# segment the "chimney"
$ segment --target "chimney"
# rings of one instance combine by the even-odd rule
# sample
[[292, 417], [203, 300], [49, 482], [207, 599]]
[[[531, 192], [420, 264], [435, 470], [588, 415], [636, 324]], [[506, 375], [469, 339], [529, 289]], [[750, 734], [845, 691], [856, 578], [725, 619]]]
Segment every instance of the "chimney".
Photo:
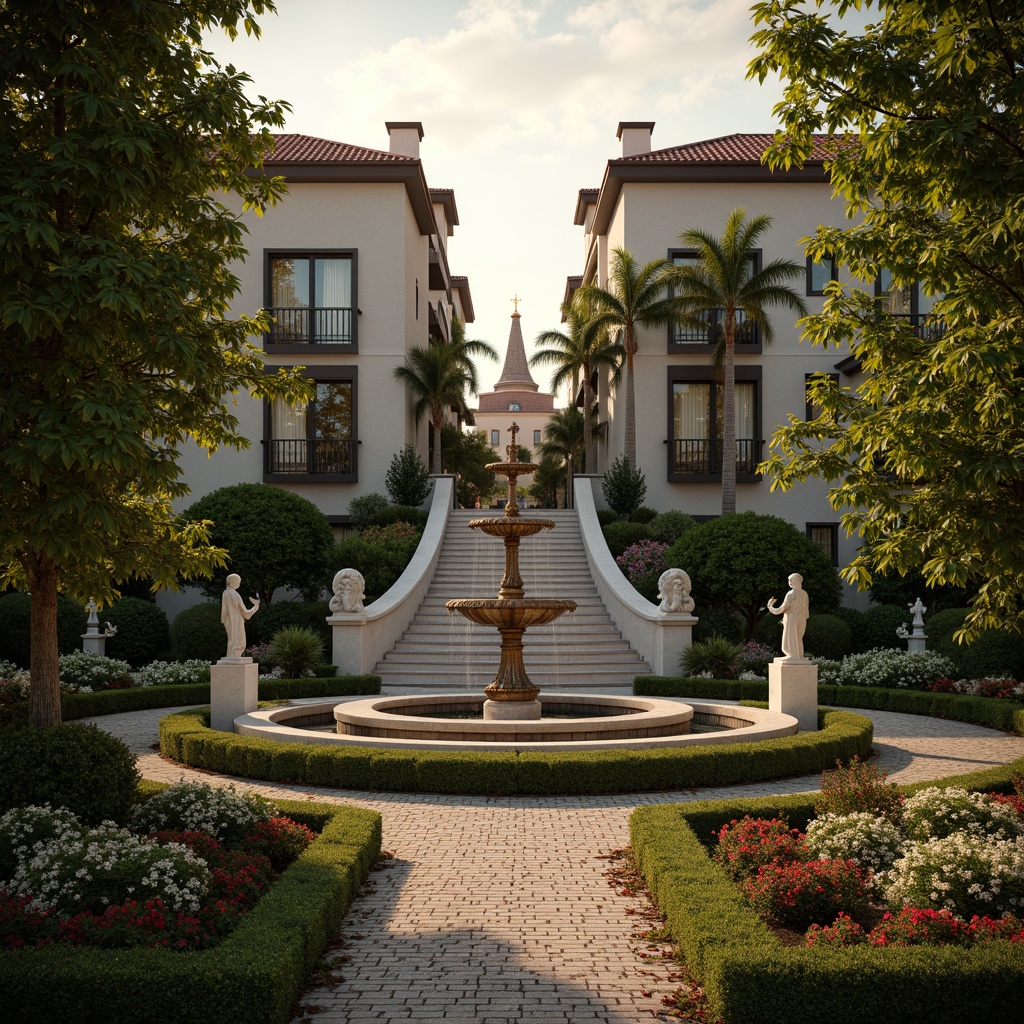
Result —
[[419, 144], [424, 135], [422, 122], [389, 122], [384, 123], [390, 138], [389, 152], [394, 155], [409, 157], [419, 159]]
[[646, 154], [651, 152], [651, 138], [655, 122], [619, 122], [616, 136], [622, 141], [622, 157], [624, 158]]

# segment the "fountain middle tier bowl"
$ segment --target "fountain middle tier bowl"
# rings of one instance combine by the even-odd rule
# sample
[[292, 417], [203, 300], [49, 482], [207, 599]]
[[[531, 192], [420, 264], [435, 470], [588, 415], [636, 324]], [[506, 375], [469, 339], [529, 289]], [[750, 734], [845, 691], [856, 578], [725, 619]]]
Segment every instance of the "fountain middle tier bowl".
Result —
[[575, 601], [566, 599], [544, 598], [515, 598], [511, 599], [491, 598], [450, 599], [445, 606], [450, 611], [456, 611], [472, 621], [482, 625], [512, 629], [523, 629], [548, 623], [566, 612], [574, 612], [577, 606]]
[[513, 462], [495, 462], [497, 463], [486, 464], [484, 468], [500, 476], [520, 476], [529, 474], [537, 470], [539, 466], [531, 463]]
[[477, 529], [491, 536], [505, 538], [521, 538], [531, 536], [543, 530], [554, 528], [555, 523], [551, 520], [510, 516], [488, 517], [471, 520], [468, 525], [472, 529]]

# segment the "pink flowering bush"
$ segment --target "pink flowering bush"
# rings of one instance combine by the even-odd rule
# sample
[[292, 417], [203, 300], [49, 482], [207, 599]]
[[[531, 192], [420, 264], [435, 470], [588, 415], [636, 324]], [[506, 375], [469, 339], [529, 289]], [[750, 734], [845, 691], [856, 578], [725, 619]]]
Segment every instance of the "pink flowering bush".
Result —
[[815, 815], [822, 816], [829, 813], [842, 816], [858, 812], [866, 812], [887, 818], [896, 825], [900, 824], [905, 798], [896, 785], [886, 782], [887, 772], [860, 761], [856, 755], [845, 768], [837, 761], [837, 769], [822, 772], [820, 787], [821, 791], [814, 805]]
[[790, 927], [804, 929], [811, 924], [834, 921], [838, 913], [844, 910], [858, 915], [866, 908], [868, 895], [872, 886], [872, 875], [869, 869], [862, 868], [850, 861], [836, 860], [815, 860], [770, 864], [759, 867], [756, 875], [745, 880], [740, 886], [756, 911], [767, 920]]
[[717, 835], [718, 842], [712, 857], [727, 870], [735, 881], [741, 881], [755, 874], [763, 866], [803, 860], [808, 856], [804, 838], [798, 830], [789, 828], [788, 823], [781, 819], [757, 819], [747, 816], [740, 820], [734, 820], [721, 828]]
[[669, 545], [651, 540], [642, 540], [627, 547], [623, 553], [616, 558], [616, 562], [634, 587], [645, 597], [653, 602], [657, 600], [658, 581], [662, 573], [668, 568], [665, 558]]

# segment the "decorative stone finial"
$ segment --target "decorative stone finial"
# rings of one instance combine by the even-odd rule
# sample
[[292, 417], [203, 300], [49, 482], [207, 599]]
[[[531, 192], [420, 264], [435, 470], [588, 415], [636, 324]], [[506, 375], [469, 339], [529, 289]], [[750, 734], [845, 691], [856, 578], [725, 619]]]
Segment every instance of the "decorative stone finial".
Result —
[[335, 575], [332, 584], [332, 590], [334, 595], [330, 601], [329, 606], [331, 612], [361, 613], [365, 610], [364, 605], [365, 580], [361, 573], [353, 568], [344, 568]]
[[509, 429], [511, 436], [511, 443], [506, 447], [507, 460], [510, 462], [519, 462], [518, 453], [517, 435], [520, 429], [514, 421]]
[[688, 613], [694, 610], [694, 602], [691, 596], [691, 581], [687, 573], [679, 568], [670, 568], [659, 577], [659, 597], [661, 601], [658, 609], [667, 613]]

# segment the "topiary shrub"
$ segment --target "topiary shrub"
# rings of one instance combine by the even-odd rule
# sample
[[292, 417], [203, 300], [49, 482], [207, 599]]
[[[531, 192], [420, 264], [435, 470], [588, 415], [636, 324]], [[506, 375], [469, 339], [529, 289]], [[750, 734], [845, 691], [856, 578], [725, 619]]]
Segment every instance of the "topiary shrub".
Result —
[[110, 608], [100, 613], [101, 622], [109, 621], [117, 630], [116, 635], [107, 639], [105, 651], [112, 658], [123, 659], [136, 669], [164, 656], [170, 648], [169, 622], [166, 614], [152, 602], [132, 597], [122, 597], [113, 603]]
[[804, 634], [804, 642], [805, 652], [808, 657], [818, 657], [833, 660], [840, 660], [853, 651], [853, 636], [852, 631], [845, 621], [836, 614], [809, 615]]
[[818, 613], [829, 612], [838, 607], [841, 594], [841, 584], [836, 569], [824, 551], [793, 525], [775, 516], [744, 512], [720, 517], [698, 525], [686, 531], [669, 549], [666, 559], [668, 566], [682, 568], [690, 575], [697, 608], [711, 606], [734, 612], [742, 616], [746, 624], [746, 637], [750, 638], [756, 620], [769, 613], [763, 611], [770, 597], [782, 598], [788, 589], [787, 578], [793, 572], [800, 572], [812, 608]]
[[755, 624], [751, 633], [751, 639], [781, 653], [782, 623], [781, 617], [769, 614], [759, 619]]
[[619, 521], [619, 516], [613, 509], [599, 509], [596, 513], [598, 521], [602, 529], [612, 523]]
[[671, 545], [688, 530], [696, 525], [696, 521], [692, 516], [677, 510], [670, 510], [655, 516], [648, 525], [652, 539]]
[[372, 492], [354, 499], [349, 503], [348, 512], [352, 528], [359, 531], [376, 524], [376, 517], [390, 506], [388, 500], [383, 494]]
[[629, 514], [629, 521], [649, 525], [658, 515], [657, 510], [647, 507], [640, 507]]
[[864, 632], [862, 627], [864, 612], [858, 609], [843, 606], [837, 609], [832, 613], [842, 619], [850, 628], [853, 638], [853, 649], [851, 653], [855, 653], [859, 652], [858, 641], [858, 637]]
[[139, 777], [134, 756], [123, 742], [93, 725], [74, 723], [47, 729], [25, 728], [0, 730], [0, 800], [0, 813], [15, 807], [50, 803], [54, 807], [66, 807], [88, 824], [97, 825], [108, 819], [122, 824], [128, 819]]
[[650, 539], [648, 527], [639, 523], [634, 523], [627, 520], [618, 520], [604, 527], [602, 531], [611, 554], [616, 558], [620, 557], [627, 548], [642, 541]]
[[735, 614], [721, 609], [709, 608], [702, 609], [698, 604], [695, 614], [699, 620], [692, 630], [692, 642], [706, 641], [716, 634], [738, 644], [742, 641], [744, 632], [743, 623]]
[[370, 526], [363, 529], [374, 529], [400, 523], [411, 525], [420, 531], [425, 527], [429, 514], [426, 510], [406, 505], [390, 505], [375, 516], [374, 521]]
[[316, 505], [301, 496], [268, 484], [241, 483], [218, 489], [198, 500], [182, 514], [188, 521], [211, 520], [210, 543], [228, 549], [228, 565], [214, 570], [213, 577], [195, 584], [205, 596], [219, 601], [230, 572], [241, 575], [243, 594], [258, 594], [265, 605], [269, 604], [278, 588], [295, 589], [311, 600], [321, 597], [324, 563], [334, 539], [326, 517]]
[[968, 608], [953, 608], [938, 612], [925, 621], [925, 631], [928, 637], [928, 647], [950, 658], [956, 666], [959, 675], [965, 678], [1006, 677], [1024, 680], [1024, 637], [1018, 634], [988, 629], [968, 644], [959, 644], [953, 636], [962, 626], [969, 612]]
[[738, 662], [741, 651], [740, 645], [720, 635], [713, 635], [707, 640], [694, 643], [682, 653], [681, 668], [684, 676], [695, 676], [707, 674], [716, 679], [735, 679], [738, 675]]
[[857, 631], [853, 635], [854, 652], [859, 653], [880, 648], [888, 648], [906, 650], [906, 641], [899, 638], [896, 634], [896, 629], [901, 625], [911, 626], [912, 616], [906, 608], [892, 605], [874, 605], [864, 612]]
[[624, 455], [620, 455], [613, 462], [604, 475], [602, 482], [602, 492], [607, 503], [620, 517], [627, 518], [635, 511], [641, 507], [646, 493], [646, 483], [642, 469], [632, 467]]
[[336, 543], [328, 561], [331, 579], [340, 568], [354, 568], [363, 575], [365, 583], [365, 602], [369, 603], [381, 596], [396, 582], [415, 552], [421, 533], [416, 527], [404, 522], [396, 522], [382, 527], [367, 527], [360, 536], [346, 539]]
[[961, 629], [970, 611], [968, 607], [957, 607], [943, 610], [926, 617], [924, 627], [928, 640], [928, 647], [951, 657], [956, 661], [956, 654], [962, 646], [954, 640], [954, 635], [957, 630]]
[[225, 656], [227, 648], [227, 636], [225, 628], [220, 620], [221, 610], [220, 603], [204, 602], [184, 609], [176, 615], [171, 625], [170, 634], [172, 655], [178, 660], [198, 660], [214, 662]]
[[431, 486], [429, 471], [413, 445], [407, 444], [393, 457], [385, 478], [388, 494], [393, 504], [417, 507], [423, 504], [430, 494]]
[[322, 638], [312, 629], [305, 627], [288, 627], [276, 632], [270, 644], [270, 655], [274, 662], [280, 667], [285, 678], [299, 679], [324, 661], [324, 644]]
[[[0, 596], [0, 660], [10, 661], [23, 668], [30, 668], [30, 633], [31, 597], [27, 594], [14, 592]], [[82, 604], [63, 595], [57, 595], [57, 631], [58, 653], [68, 654], [81, 649], [81, 636], [86, 630], [87, 614]]]

